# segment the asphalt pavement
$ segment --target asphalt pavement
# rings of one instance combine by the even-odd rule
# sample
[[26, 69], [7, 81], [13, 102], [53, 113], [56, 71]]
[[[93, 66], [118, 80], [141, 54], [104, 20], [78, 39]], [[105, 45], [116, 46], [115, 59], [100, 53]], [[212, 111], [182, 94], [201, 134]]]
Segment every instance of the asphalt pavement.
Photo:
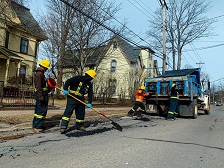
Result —
[[[32, 121], [28, 122], [19, 124], [11, 124], [0, 122], [0, 140], [2, 136], [3, 137], [9, 136], [13, 136], [12, 139], [19, 135], [20, 136], [24, 136], [28, 134], [33, 134], [32, 127]], [[29, 114], [33, 114], [34, 112], [34, 108], [32, 107], [27, 107], [25, 110], [24, 107], [6, 107], [8, 108], [4, 108], [0, 109], [0, 117], [4, 117], [11, 116], [11, 117], [20, 115]], [[59, 119], [56, 120], [46, 121], [45, 122], [47, 128], [46, 132], [51, 132], [59, 130]], [[131, 107], [102, 107], [98, 108], [94, 108], [103, 113], [106, 113], [106, 111], [129, 111]], [[49, 108], [48, 111], [47, 116], [51, 114], [59, 115], [59, 116], [63, 114], [65, 107], [59, 106], [54, 107], [56, 108]], [[116, 120], [120, 117], [116, 116], [110, 115], [107, 117], [110, 117]], [[93, 110], [91, 109], [90, 109], [86, 108], [86, 113], [87, 113]], [[105, 118], [100, 121], [104, 122], [109, 121]], [[88, 128], [92, 123], [86, 122]], [[96, 117], [96, 122], [100, 122]], [[88, 119], [88, 117], [86, 114], [86, 119]], [[70, 124], [75, 124], [71, 122], [70, 122]], [[97, 115], [98, 117], [101, 115]]]

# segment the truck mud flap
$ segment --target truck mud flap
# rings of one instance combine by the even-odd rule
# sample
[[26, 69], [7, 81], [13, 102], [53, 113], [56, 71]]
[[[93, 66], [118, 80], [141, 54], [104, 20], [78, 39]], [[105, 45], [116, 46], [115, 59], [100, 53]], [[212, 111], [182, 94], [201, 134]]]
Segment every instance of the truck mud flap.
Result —
[[195, 119], [197, 118], [198, 114], [197, 100], [195, 98], [192, 102], [188, 102], [185, 106], [185, 104], [181, 104], [180, 107], [180, 114], [178, 115], [182, 116], [191, 117]]

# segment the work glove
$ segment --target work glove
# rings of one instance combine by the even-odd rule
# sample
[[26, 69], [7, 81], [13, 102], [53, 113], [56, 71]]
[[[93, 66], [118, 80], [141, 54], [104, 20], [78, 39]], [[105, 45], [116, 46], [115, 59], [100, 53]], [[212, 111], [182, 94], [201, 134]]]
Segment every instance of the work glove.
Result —
[[88, 103], [87, 106], [88, 108], [92, 108], [92, 104]]
[[68, 95], [68, 91], [66, 90], [64, 90], [64, 94], [67, 95]]

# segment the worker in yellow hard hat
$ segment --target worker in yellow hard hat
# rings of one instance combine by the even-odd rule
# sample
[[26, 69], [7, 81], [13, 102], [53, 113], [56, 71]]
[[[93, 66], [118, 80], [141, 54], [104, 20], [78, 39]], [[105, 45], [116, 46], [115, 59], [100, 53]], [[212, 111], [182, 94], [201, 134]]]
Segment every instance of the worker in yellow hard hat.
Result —
[[177, 84], [173, 83], [171, 86], [171, 94], [170, 101], [170, 105], [167, 117], [167, 120], [172, 120], [176, 119], [176, 117], [179, 113], [180, 112], [179, 103], [179, 95], [178, 88]]
[[34, 91], [34, 97], [36, 101], [33, 122], [32, 126], [35, 133], [39, 133], [44, 131], [44, 125], [43, 127], [44, 121], [44, 120], [47, 114], [48, 104], [48, 95], [49, 91], [46, 79], [44, 74], [46, 71], [46, 70], [50, 68], [50, 61], [45, 59], [43, 59], [38, 63], [39, 65], [35, 72], [34, 79], [35, 90]]
[[132, 109], [128, 112], [128, 116], [134, 116], [136, 112], [137, 109], [140, 108], [140, 112], [137, 114], [135, 115], [139, 115], [144, 114], [146, 113], [145, 106], [143, 103], [144, 97], [150, 95], [147, 93], [145, 93], [145, 88], [146, 90], [145, 86], [140, 86], [138, 90], [136, 92], [136, 97], [135, 102]]
[[62, 117], [60, 127], [60, 131], [61, 133], [65, 133], [68, 126], [69, 121], [72, 115], [74, 110], [75, 110], [76, 118], [76, 129], [78, 130], [85, 131], [84, 123], [85, 113], [85, 105], [68, 95], [68, 93], [80, 100], [83, 101], [85, 100], [84, 94], [88, 94], [88, 102], [87, 106], [88, 108], [92, 108], [92, 107], [93, 87], [91, 81], [95, 78], [96, 74], [95, 70], [87, 70], [84, 76], [78, 75], [71, 78], [66, 81], [63, 88], [64, 90], [64, 94], [67, 95], [67, 101], [66, 108]]

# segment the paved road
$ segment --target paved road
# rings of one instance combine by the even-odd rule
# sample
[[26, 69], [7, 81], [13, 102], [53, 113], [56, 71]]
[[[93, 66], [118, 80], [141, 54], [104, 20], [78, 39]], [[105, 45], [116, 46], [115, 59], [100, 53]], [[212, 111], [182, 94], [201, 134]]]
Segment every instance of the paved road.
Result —
[[196, 119], [179, 118], [174, 121], [167, 121], [163, 118], [156, 116], [145, 116], [141, 119], [132, 119], [124, 117], [115, 121], [123, 127], [123, 131], [121, 132], [115, 129], [111, 129], [111, 123], [98, 123], [87, 128], [85, 133], [73, 130], [64, 135], [54, 131], [43, 134], [37, 134], [11, 141], [2, 141], [0, 144], [0, 163], [3, 168], [20, 167], [26, 168], [51, 167], [57, 168], [62, 167], [71, 168], [69, 167], [84, 168], [132, 168], [197, 168], [224, 168], [224, 145], [223, 141], [224, 137], [224, 107], [212, 107], [211, 115], [201, 115]]

